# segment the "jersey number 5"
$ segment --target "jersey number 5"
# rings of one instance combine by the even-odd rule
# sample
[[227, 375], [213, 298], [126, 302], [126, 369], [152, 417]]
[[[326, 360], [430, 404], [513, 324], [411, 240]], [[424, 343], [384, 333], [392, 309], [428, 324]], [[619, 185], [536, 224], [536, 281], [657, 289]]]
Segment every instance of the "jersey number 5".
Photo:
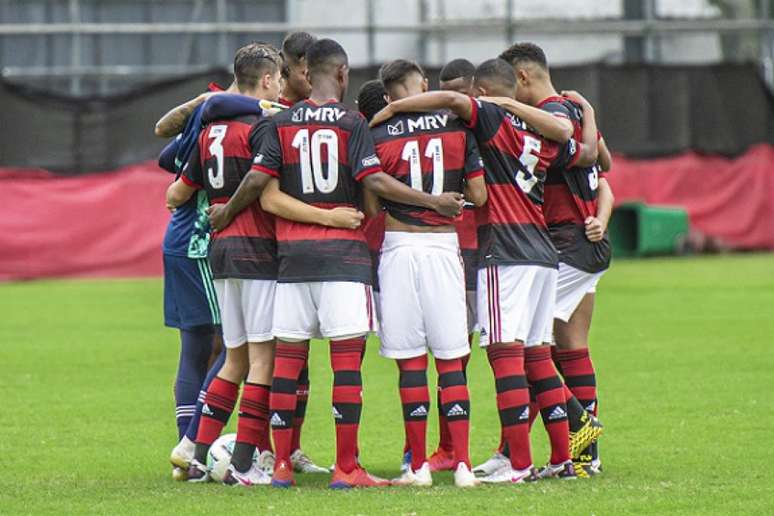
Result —
[[528, 136], [524, 136], [524, 142], [522, 154], [520, 155], [519, 160], [529, 172], [527, 173], [520, 169], [516, 172], [515, 177], [516, 182], [524, 193], [529, 193], [538, 181], [538, 179], [534, 172], [539, 160], [538, 156], [534, 153], [539, 153], [541, 149], [541, 140]]
[[216, 166], [214, 172], [212, 167], [208, 168], [208, 177], [210, 185], [215, 189], [219, 189], [224, 187], [224, 150], [222, 144], [227, 132], [228, 126], [224, 125], [214, 125], [209, 129], [208, 137], [213, 140], [208, 148], [210, 155], [215, 158]]
[[[439, 195], [443, 193], [444, 183], [444, 162], [442, 140], [441, 138], [433, 138], [428, 141], [425, 151], [425, 157], [433, 159], [433, 179], [431, 193], [433, 195]], [[419, 143], [416, 139], [408, 142], [404, 145], [401, 158], [409, 163], [411, 187], [416, 190], [423, 191], [423, 182], [420, 157], [419, 154]]]
[[[330, 129], [320, 129], [314, 132], [311, 137], [311, 150], [309, 129], [301, 129], [296, 134], [292, 142], [293, 147], [299, 149], [302, 186], [303, 193], [313, 193], [316, 188], [319, 192], [327, 194], [333, 192], [337, 187], [339, 175], [338, 140], [337, 133]], [[327, 177], [325, 177], [322, 165], [322, 145], [327, 147]]]

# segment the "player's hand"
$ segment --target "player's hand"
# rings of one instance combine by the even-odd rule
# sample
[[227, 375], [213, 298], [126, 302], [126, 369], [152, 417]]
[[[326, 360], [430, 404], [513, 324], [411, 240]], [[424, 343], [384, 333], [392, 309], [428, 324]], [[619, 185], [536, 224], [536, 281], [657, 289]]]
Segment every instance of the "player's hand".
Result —
[[591, 105], [585, 97], [584, 97], [578, 92], [574, 90], [562, 90], [561, 95], [568, 98], [573, 101], [579, 104], [585, 108], [591, 108]]
[[369, 124], [369, 127], [373, 127], [372, 128], [385, 122], [394, 116], [394, 114], [390, 105], [388, 105], [376, 113]]
[[434, 210], [446, 217], [455, 217], [461, 214], [464, 207], [464, 196], [458, 192], [445, 192], [437, 196], [434, 196], [435, 202]]
[[353, 208], [343, 207], [337, 207], [327, 211], [327, 216], [324, 221], [324, 225], [331, 227], [349, 229], [357, 229], [361, 225], [365, 215], [361, 212]]
[[594, 217], [588, 217], [585, 221], [585, 232], [587, 239], [591, 242], [598, 242], [602, 240], [606, 228], [602, 222], [598, 218]]
[[173, 205], [168, 201], [166, 203], [166, 207], [170, 213], [174, 213], [176, 211], [177, 207]]
[[216, 204], [211, 206], [207, 209], [207, 213], [212, 230], [217, 232], [223, 230], [230, 224], [232, 219], [225, 204]]

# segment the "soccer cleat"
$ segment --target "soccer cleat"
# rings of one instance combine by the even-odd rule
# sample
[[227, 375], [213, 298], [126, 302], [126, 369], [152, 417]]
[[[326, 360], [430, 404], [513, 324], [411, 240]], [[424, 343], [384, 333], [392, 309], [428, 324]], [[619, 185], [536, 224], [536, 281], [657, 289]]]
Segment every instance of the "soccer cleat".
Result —
[[183, 481], [187, 480], [188, 476], [187, 474], [187, 470], [176, 466], [174, 466], [172, 470], [172, 476], [173, 480], [178, 481]]
[[295, 483], [292, 465], [285, 460], [276, 461], [271, 481], [271, 486], [278, 488], [288, 488], [296, 484]]
[[584, 451], [579, 458], [573, 461], [574, 467], [577, 474], [578, 478], [589, 478], [598, 474], [601, 473], [601, 464], [598, 459], [593, 459], [592, 456]]
[[270, 476], [273, 474], [275, 463], [275, 457], [271, 450], [263, 450], [258, 456], [255, 463], [256, 463], [257, 467], [263, 471]]
[[460, 488], [475, 487], [480, 485], [480, 481], [464, 462], [460, 462], [457, 467], [454, 473], [454, 482], [456, 487]]
[[374, 476], [358, 465], [351, 473], [345, 473], [336, 466], [332, 475], [329, 488], [334, 489], [344, 489], [366, 487], [384, 487], [390, 485], [390, 481]]
[[402, 486], [429, 487], [432, 486], [433, 481], [432, 480], [431, 469], [429, 463], [425, 462], [418, 470], [414, 471], [409, 467], [401, 476], [391, 481], [391, 485]]
[[400, 469], [401, 473], [404, 473], [409, 470], [412, 459], [412, 454], [411, 450], [409, 450], [404, 453]]
[[588, 413], [584, 415], [583, 426], [576, 432], [570, 432], [570, 454], [573, 459], [577, 459], [584, 450], [601, 436], [604, 427], [596, 417]]
[[233, 465], [229, 465], [223, 480], [223, 483], [227, 485], [248, 487], [258, 485], [271, 485], [272, 477], [254, 464], [253, 464], [247, 472], [242, 473], [236, 470]]
[[454, 455], [452, 451], [449, 451], [439, 448], [429, 457], [428, 461], [432, 472], [443, 471], [453, 471], [456, 465], [454, 459]]
[[187, 471], [187, 481], [194, 483], [204, 483], [210, 481], [210, 474], [207, 466], [194, 459], [192, 459]]
[[578, 478], [572, 461], [570, 460], [563, 463], [556, 465], [549, 463], [538, 472], [538, 477], [541, 479], [555, 478], [567, 480], [574, 480]]
[[478, 478], [480, 481], [486, 483], [518, 483], [533, 482], [539, 478], [534, 467], [533, 466], [520, 470], [513, 469], [510, 465], [506, 468], [501, 468], [490, 475]]
[[329, 469], [317, 465], [300, 449], [296, 449], [291, 456], [291, 461], [294, 471], [298, 473], [330, 473]]
[[498, 450], [492, 457], [472, 470], [477, 477], [489, 476], [502, 469], [511, 468], [510, 459], [504, 455]]
[[195, 447], [195, 443], [186, 437], [184, 436], [171, 452], [170, 457], [170, 461], [173, 466], [187, 471], [189, 467], [190, 463], [194, 456]]

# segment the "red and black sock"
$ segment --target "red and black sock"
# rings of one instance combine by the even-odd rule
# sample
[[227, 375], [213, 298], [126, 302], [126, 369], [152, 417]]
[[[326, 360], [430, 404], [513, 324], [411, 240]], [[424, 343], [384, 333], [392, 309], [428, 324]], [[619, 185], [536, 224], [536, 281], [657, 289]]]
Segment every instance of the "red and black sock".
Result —
[[362, 409], [362, 388], [361, 365], [365, 344], [365, 337], [361, 337], [330, 342], [330, 358], [334, 376], [332, 403], [336, 427], [336, 464], [346, 474], [357, 468], [358, 434], [359, 425]]
[[582, 348], [574, 350], [557, 350], [554, 355], [560, 364], [565, 382], [573, 394], [587, 411], [595, 415], [597, 414], [597, 394], [595, 370], [589, 354], [589, 348]]
[[293, 423], [292, 450], [294, 451], [301, 448], [301, 434], [307, 408], [309, 393], [309, 377], [308, 360], [300, 373], [296, 392], [297, 396], [297, 401]]
[[407, 448], [411, 450], [411, 468], [415, 471], [421, 467], [426, 460], [426, 435], [427, 419], [430, 403], [427, 382], [427, 373], [428, 359], [426, 354], [419, 357], [397, 360], [400, 372], [399, 385], [400, 397], [402, 405]]
[[238, 472], [245, 472], [250, 469], [256, 447], [260, 450], [271, 450], [268, 419], [269, 407], [270, 386], [245, 382], [243, 390], [242, 398], [240, 403], [236, 442], [233, 452], [231, 462]]
[[524, 348], [522, 344], [513, 343], [508, 345], [492, 346], [486, 348], [489, 362], [495, 377], [497, 397], [497, 404], [504, 440], [508, 448], [511, 464], [514, 469], [524, 469], [530, 467], [532, 463], [529, 436], [529, 390], [524, 368]]
[[435, 362], [439, 377], [438, 383], [441, 390], [441, 403], [438, 410], [445, 415], [449, 429], [455, 458], [455, 466], [461, 462], [471, 467], [469, 455], [469, 435], [470, 399], [462, 359], [445, 360], [436, 358]]
[[[439, 421], [439, 443], [438, 448], [447, 452], [452, 452], [453, 448], [451, 435], [448, 424], [448, 421], [443, 411], [439, 409], [438, 413]], [[467, 381], [467, 368], [470, 358], [470, 353], [460, 359], [462, 364], [462, 373]], [[442, 403], [441, 398], [441, 393], [440, 382], [437, 391], [437, 406], [441, 407]]]
[[534, 391], [544, 425], [549, 436], [551, 447], [551, 464], [560, 464], [571, 459], [569, 448], [569, 428], [566, 403], [563, 384], [551, 359], [551, 352], [550, 347], [546, 345], [526, 348], [526, 370], [528, 380]]
[[277, 461], [289, 461], [292, 453], [293, 423], [297, 402], [297, 387], [299, 375], [308, 358], [308, 346], [292, 345], [279, 341], [276, 346], [273, 374], [269, 405], [271, 414], [270, 421], [275, 447], [275, 456]]
[[225, 380], [219, 377], [215, 377], [208, 388], [205, 397], [202, 414], [196, 439], [195, 459], [202, 464], [206, 463], [206, 457], [211, 445], [219, 436], [233, 411], [239, 391], [239, 385]]

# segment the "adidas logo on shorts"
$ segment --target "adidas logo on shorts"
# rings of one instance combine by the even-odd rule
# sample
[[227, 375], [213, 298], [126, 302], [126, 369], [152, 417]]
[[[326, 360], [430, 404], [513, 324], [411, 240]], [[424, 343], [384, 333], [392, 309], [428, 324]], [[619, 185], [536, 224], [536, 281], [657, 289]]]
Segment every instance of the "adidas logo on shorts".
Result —
[[337, 419], [343, 419], [343, 415], [339, 412], [335, 406], [333, 406], [332, 409], [332, 413], [334, 418]]
[[518, 419], [521, 420], [525, 420], [529, 419], [529, 406], [525, 407], [521, 414], [520, 414]]
[[283, 427], [287, 426], [287, 423], [283, 420], [279, 414], [275, 412], [272, 416], [270, 420], [270, 422], [271, 426], [276, 427]]
[[456, 404], [450, 408], [447, 414], [447, 417], [460, 416], [461, 416], [467, 415], [467, 412], [458, 404]]
[[566, 411], [559, 406], [556, 406], [552, 412], [550, 414], [548, 419], [550, 420], [554, 420], [563, 418], [567, 416], [567, 415]]
[[214, 413], [206, 403], [205, 403], [202, 408], [202, 414], [209, 416], [215, 415], [214, 414]]
[[428, 411], [424, 405], [420, 405], [410, 413], [411, 418], [412, 417], [420, 417], [425, 416], [425, 418], [428, 414]]

